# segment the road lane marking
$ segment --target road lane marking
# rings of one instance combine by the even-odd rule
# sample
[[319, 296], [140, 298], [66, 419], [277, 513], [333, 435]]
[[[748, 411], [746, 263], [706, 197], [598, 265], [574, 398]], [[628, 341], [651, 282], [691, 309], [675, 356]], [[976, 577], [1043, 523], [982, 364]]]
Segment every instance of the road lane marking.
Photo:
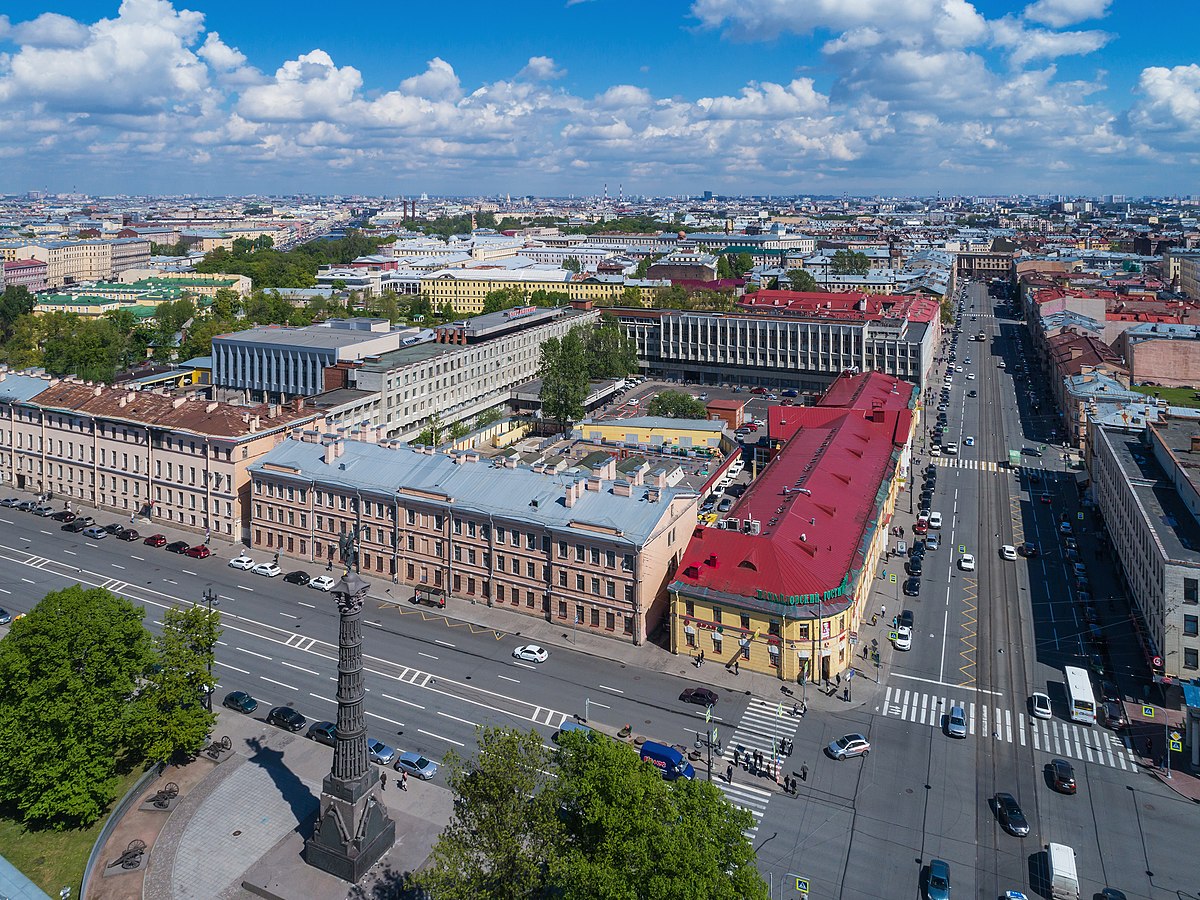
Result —
[[124, 566], [117, 564], [114, 563], [109, 565], [113, 566], [112, 567], [124, 570], [125, 568]]
[[419, 650], [419, 655], [430, 659], [437, 660], [439, 657], [424, 652]]
[[186, 574], [190, 576], [196, 577], [196, 573], [188, 570], [181, 570], [183, 574]]
[[459, 747], [465, 747], [463, 743], [441, 735], [421, 729], [417, 729], [418, 732], [427, 736], [453, 744]]
[[6, 589], [0, 588], [0, 592], [2, 592], [5, 594], [11, 594], [11, 591], [10, 591]]
[[265, 676], [259, 676], [261, 680], [268, 682], [292, 691], [298, 690], [294, 686], [274, 680]]
[[309, 696], [327, 703], [336, 704], [336, 700], [314, 693], [310, 692]]
[[306, 603], [301, 601], [298, 605], [303, 606], [312, 609], [316, 609], [317, 607], [315, 605]]
[[983, 693], [998, 696], [1004, 696], [1003, 692], [988, 690], [978, 687], [967, 685], [952, 684], [925, 678], [893, 672], [892, 676], [898, 678], [926, 683], [979, 693]]
[[281, 660], [282, 665], [290, 668], [305, 672], [314, 676], [320, 677], [321, 673], [289, 662], [285, 660]]
[[214, 661], [215, 665], [235, 671], [248, 676], [251, 672], [219, 661]]
[[236, 586], [242, 590], [250, 592], [254, 592], [255, 589], [240, 584]]
[[513, 665], [531, 670], [531, 671], [536, 670], [536, 667], [518, 660], [513, 660], [511, 664]]
[[516, 679], [506, 675], [500, 674], [497, 676], [501, 679], [507, 680], [517, 684], [521, 683], [519, 679]]
[[439, 639], [435, 639], [434, 643], [447, 647], [451, 648], [455, 648], [456, 645], [448, 642], [443, 641]]
[[131, 558], [140, 561], [145, 561], [144, 558], [139, 557], [135, 555], [131, 555]]
[[295, 615], [280, 611], [279, 615], [290, 618], [294, 619], [298, 619], [299, 617]]
[[426, 708], [425, 706], [408, 700], [383, 693], [380, 695], [387, 699], [401, 703], [414, 708], [422, 710]]
[[405, 723], [370, 712], [366, 712], [365, 715], [369, 716], [399, 727], [402, 728], [406, 727]]
[[598, 687], [619, 694], [624, 694], [623, 690], [618, 689], [602, 684], [598, 684]]
[[235, 649], [241, 652], [261, 658], [265, 660], [272, 660], [272, 657], [242, 647], [238, 647], [233, 649]]
[[174, 580], [166, 578], [162, 579], [168, 583], [174, 585], [178, 585], [178, 582], [174, 581]]
[[222, 595], [218, 595], [219, 599], [223, 599], [229, 601], [234, 601], [236, 598], [230, 596]]
[[26, 583], [31, 584], [35, 584], [35, 582], [27, 578], [23, 577], [22, 576], [21, 580]]
[[590, 700], [589, 703], [590, 706], [597, 706], [606, 709], [611, 709], [611, 706], [604, 704], [597, 702], [599, 701]]

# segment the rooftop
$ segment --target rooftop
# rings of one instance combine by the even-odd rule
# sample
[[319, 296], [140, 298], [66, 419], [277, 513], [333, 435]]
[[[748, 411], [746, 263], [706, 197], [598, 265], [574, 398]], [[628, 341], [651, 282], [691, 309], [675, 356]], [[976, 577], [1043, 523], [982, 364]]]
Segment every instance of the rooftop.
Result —
[[380, 332], [318, 326], [303, 326], [297, 327], [266, 325], [216, 336], [213, 341], [229, 341], [240, 344], [257, 344], [301, 347], [314, 349], [337, 350], [367, 341], [375, 340], [382, 336]]

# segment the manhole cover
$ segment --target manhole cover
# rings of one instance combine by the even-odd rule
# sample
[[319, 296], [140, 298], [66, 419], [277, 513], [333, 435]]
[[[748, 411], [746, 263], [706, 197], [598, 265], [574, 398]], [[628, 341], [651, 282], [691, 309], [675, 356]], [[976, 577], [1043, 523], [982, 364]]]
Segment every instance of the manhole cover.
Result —
[[1145, 803], [1142, 808], [1148, 811], [1153, 811], [1155, 808], [1154, 804], [1150, 803]]
[[912, 789], [910, 788], [911, 789], [906, 789], [905, 793], [908, 794], [912, 794], [914, 793]]
[[232, 832], [232, 836], [240, 836], [242, 832], [241, 830], [234, 830], [236, 831]]

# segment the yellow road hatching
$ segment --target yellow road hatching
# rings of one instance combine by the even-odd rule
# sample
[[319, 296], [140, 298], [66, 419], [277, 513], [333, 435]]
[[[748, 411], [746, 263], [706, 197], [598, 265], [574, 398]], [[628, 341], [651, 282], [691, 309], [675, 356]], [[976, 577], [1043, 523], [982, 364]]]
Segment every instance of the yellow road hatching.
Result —
[[962, 582], [964, 591], [963, 606], [963, 616], [961, 641], [964, 646], [959, 655], [966, 661], [959, 669], [965, 680], [959, 683], [961, 687], [976, 683], [974, 672], [977, 666], [976, 653], [977, 649], [976, 640], [978, 589], [978, 580], [973, 578], [964, 578]]
[[407, 608], [393, 603], [379, 602], [376, 609], [393, 609], [401, 615], [419, 615], [423, 621], [440, 621], [448, 628], [466, 628], [473, 634], [491, 633], [495, 640], [500, 640], [507, 636], [506, 632], [479, 626], [474, 623], [451, 619], [443, 615], [419, 607]]
[[1014, 541], [1014, 546], [1019, 546], [1025, 542], [1023, 526], [1023, 521], [1021, 500], [1019, 496], [1010, 498], [1010, 512], [1012, 521]]

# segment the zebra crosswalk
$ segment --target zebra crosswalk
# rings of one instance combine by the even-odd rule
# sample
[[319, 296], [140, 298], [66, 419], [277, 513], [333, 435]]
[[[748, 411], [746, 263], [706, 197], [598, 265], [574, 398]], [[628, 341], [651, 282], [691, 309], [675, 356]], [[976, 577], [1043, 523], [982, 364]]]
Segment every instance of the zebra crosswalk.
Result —
[[932, 462], [938, 466], [950, 468], [970, 469], [994, 472], [1007, 471], [995, 462], [955, 457], [933, 457]]
[[1027, 746], [1046, 753], [1109, 766], [1127, 771], [1136, 769], [1136, 755], [1116, 735], [1098, 727], [1087, 727], [1076, 723], [1027, 717], [1023, 711], [1017, 712], [964, 696], [940, 695], [888, 686], [880, 714], [940, 729], [952, 706], [961, 706], [966, 714], [968, 735]]
[[[800, 720], [789, 713], [790, 703], [786, 706], [754, 697], [732, 735], [723, 742], [720, 769], [714, 772], [714, 781], [734, 806], [750, 811], [756, 824], [746, 832], [748, 838], [753, 838], [777, 786], [781, 783], [782, 772], [776, 773], [775, 778], [764, 776], [754, 776], [741, 767], [750, 753], [759, 750], [767, 763], [779, 756], [778, 750], [784, 738], [793, 739]], [[730, 764], [735, 766], [732, 782], [725, 779], [725, 771]], [[780, 768], [787, 772], [787, 759], [783, 758]], [[735, 751], [738, 757], [738, 765], [734, 764]]]

